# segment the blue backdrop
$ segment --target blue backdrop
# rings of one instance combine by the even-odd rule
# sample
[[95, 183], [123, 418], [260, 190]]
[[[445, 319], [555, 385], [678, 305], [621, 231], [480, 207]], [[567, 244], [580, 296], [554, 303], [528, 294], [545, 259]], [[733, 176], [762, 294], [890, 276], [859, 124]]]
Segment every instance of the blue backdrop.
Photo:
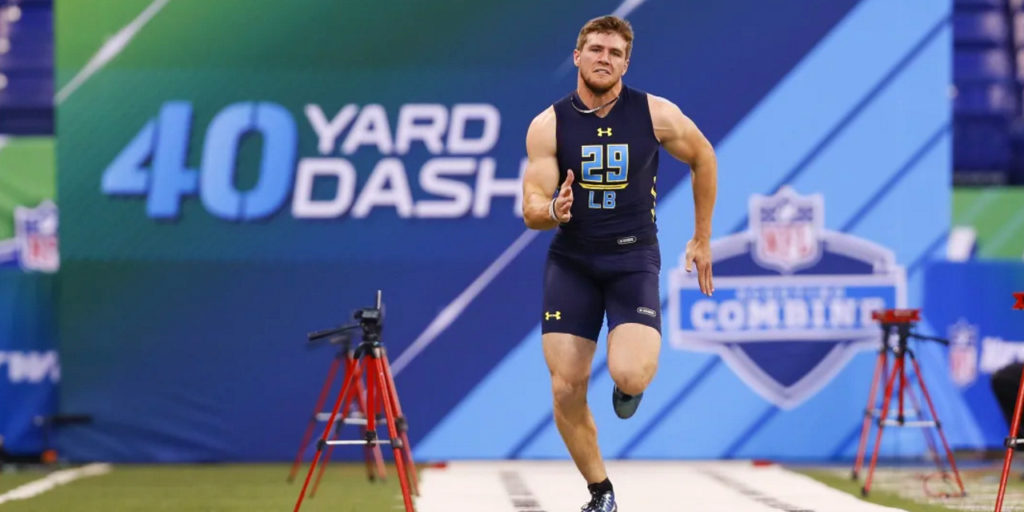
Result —
[[36, 422], [37, 418], [44, 418], [53, 414], [57, 406], [57, 388], [61, 378], [61, 369], [57, 354], [57, 337], [54, 310], [57, 280], [49, 274], [23, 272], [19, 269], [0, 269], [0, 311], [5, 312], [0, 318], [0, 420], [0, 446], [8, 453], [16, 455], [38, 454], [48, 447], [46, 433]]
[[[637, 36], [626, 83], [673, 100], [703, 129], [718, 151], [720, 180], [713, 232], [719, 291], [712, 302], [700, 302], [676, 268], [694, 221], [686, 167], [663, 154], [657, 189], [666, 338], [660, 369], [636, 418], [621, 423], [607, 406], [611, 385], [602, 354], [595, 360], [591, 396], [604, 450], [611, 457], [756, 457], [828, 459], [853, 455], [879, 334], [864, 314], [874, 307], [922, 304], [927, 263], [940, 256], [950, 224], [950, 6], [948, 2], [894, 3], [881, 0], [769, 3], [746, 0], [697, 5], [652, 0], [645, 2], [591, 2], [586, 9], [540, 2], [466, 9], [445, 2], [429, 13], [387, 5], [365, 12], [305, 0], [276, 21], [218, 6], [192, 20], [196, 2], [172, 2], [107, 66], [61, 104], [59, 153], [62, 223], [61, 345], [65, 376], [61, 409], [93, 414], [94, 423], [65, 430], [63, 452], [76, 459], [149, 461], [286, 459], [292, 456], [333, 353], [303, 348], [304, 332], [347, 321], [352, 309], [371, 305], [375, 289], [383, 289], [388, 312], [384, 331], [419, 458], [567, 457], [551, 420], [551, 402], [539, 338], [541, 269], [550, 234], [527, 231], [516, 208], [526, 129], [532, 117], [576, 85], [570, 55], [578, 29], [590, 17], [615, 11], [632, 21]], [[956, 447], [981, 447], [986, 438], [945, 369], [943, 350], [923, 346], [920, 353], [947, 432]], [[886, 437], [888, 453], [916, 454], [923, 446], [917, 434]], [[215, 44], [198, 44], [174, 24], [183, 19]]]

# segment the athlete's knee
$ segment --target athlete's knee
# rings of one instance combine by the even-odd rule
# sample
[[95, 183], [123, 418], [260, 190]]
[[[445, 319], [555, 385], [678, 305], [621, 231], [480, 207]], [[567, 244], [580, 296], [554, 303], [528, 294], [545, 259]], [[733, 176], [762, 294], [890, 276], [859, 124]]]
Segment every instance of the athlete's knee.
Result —
[[555, 405], [563, 409], [569, 409], [581, 406], [586, 404], [586, 398], [589, 376], [585, 376], [570, 378], [554, 375], [552, 375], [552, 391]]
[[651, 381], [657, 369], [657, 362], [647, 362], [649, 363], [617, 366], [609, 365], [609, 370], [613, 380], [618, 388], [623, 392], [627, 394], [635, 395], [644, 391]]

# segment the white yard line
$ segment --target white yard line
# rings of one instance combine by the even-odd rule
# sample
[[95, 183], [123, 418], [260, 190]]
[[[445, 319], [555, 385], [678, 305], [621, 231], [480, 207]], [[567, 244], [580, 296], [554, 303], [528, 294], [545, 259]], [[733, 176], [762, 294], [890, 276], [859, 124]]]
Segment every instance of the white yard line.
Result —
[[[616, 490], [617, 500], [622, 510], [699, 510], [703, 512], [777, 512], [791, 510], [814, 512], [896, 512], [900, 510], [868, 503], [802, 475], [774, 466], [755, 466], [748, 462], [670, 462], [608, 461], [607, 468]], [[578, 509], [588, 498], [582, 479], [570, 461], [540, 461], [463, 462], [457, 460], [443, 469], [424, 470], [417, 507], [418, 512], [465, 512], [485, 510], [489, 512], [514, 512], [518, 511], [555, 512]]]
[[0, 504], [12, 501], [30, 499], [53, 489], [61, 485], [67, 484], [75, 480], [86, 477], [103, 475], [111, 471], [111, 465], [104, 463], [94, 463], [79, 468], [56, 471], [43, 478], [27, 483], [0, 495]]
[[93, 75], [120, 53], [135, 36], [170, 0], [155, 0], [133, 20], [105, 42], [97, 52], [88, 62], [55, 96], [55, 103], [59, 105]]

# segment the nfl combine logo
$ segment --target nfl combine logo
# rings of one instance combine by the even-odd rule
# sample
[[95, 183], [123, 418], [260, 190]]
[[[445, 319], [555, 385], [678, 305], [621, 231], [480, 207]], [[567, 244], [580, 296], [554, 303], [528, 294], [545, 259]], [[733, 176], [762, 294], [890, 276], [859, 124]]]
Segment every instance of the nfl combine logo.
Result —
[[753, 195], [749, 202], [749, 229], [711, 242], [715, 279], [715, 294], [709, 298], [700, 293], [695, 273], [686, 273], [683, 260], [670, 274], [669, 314], [670, 340], [674, 348], [718, 353], [743, 382], [765, 399], [782, 408], [794, 408], [825, 386], [856, 352], [878, 348], [882, 331], [870, 316], [873, 310], [905, 306], [905, 274], [891, 251], [872, 242], [824, 228], [824, 201], [821, 195], [802, 196], [786, 186], [772, 196]]

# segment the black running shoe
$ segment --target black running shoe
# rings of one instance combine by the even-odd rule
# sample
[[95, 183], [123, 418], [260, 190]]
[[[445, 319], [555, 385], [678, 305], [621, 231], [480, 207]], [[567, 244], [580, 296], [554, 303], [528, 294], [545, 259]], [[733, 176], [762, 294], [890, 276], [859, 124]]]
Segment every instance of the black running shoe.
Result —
[[581, 512], [617, 512], [618, 509], [615, 500], [614, 493], [611, 491], [604, 491], [606, 492], [591, 493], [591, 500], [581, 508]]
[[625, 419], [630, 418], [636, 411], [642, 398], [643, 393], [636, 395], [628, 395], [620, 391], [617, 386], [613, 388], [613, 394], [612, 398], [614, 410], [618, 417]]

